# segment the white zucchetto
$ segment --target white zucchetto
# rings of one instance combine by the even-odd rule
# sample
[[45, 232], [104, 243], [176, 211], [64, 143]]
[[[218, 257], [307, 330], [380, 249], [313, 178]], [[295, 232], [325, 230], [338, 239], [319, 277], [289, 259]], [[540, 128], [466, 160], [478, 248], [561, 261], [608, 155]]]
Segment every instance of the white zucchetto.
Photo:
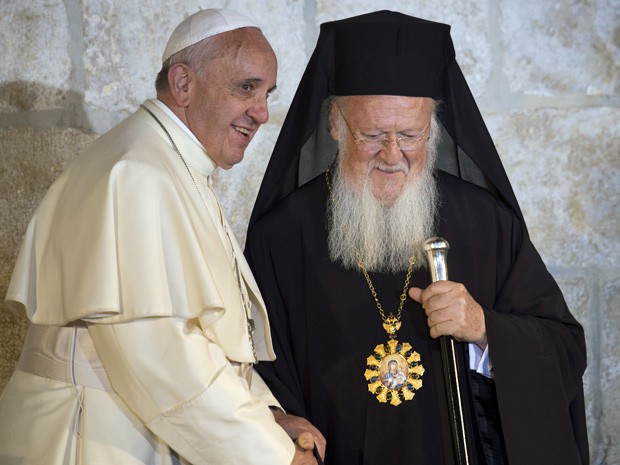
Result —
[[214, 35], [246, 27], [259, 27], [252, 19], [242, 14], [232, 10], [224, 9], [204, 9], [188, 17], [179, 24], [172, 33], [168, 41], [162, 56], [162, 64], [171, 56], [189, 46]]

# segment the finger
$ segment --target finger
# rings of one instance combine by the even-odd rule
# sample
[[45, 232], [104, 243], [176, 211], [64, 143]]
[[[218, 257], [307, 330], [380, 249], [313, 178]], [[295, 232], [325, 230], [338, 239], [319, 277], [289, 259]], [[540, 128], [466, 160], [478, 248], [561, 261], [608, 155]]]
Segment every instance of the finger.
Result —
[[436, 294], [424, 300], [425, 304], [424, 307], [428, 314], [440, 310], [447, 309], [451, 309], [453, 313], [453, 317], [462, 313], [458, 313], [466, 311], [468, 303], [468, 297], [458, 292], [458, 289], [451, 289], [444, 292]]
[[317, 465], [317, 461], [312, 452], [301, 448], [296, 444], [296, 448], [295, 453], [292, 464], [295, 465]]
[[453, 314], [449, 309], [435, 309], [437, 310], [427, 311], [427, 323], [430, 329], [431, 328], [439, 324], [445, 323], [450, 321], [454, 321]]
[[442, 295], [437, 295], [425, 300], [424, 303], [423, 308], [427, 317], [429, 326], [436, 324], [442, 321], [453, 319], [453, 315], [452, 314], [455, 309], [451, 306], [451, 302]]
[[297, 437], [296, 442], [302, 449], [309, 450], [313, 450], [314, 448], [314, 439], [313, 435], [309, 432], [308, 431], [304, 431]]
[[456, 338], [454, 339], [460, 340], [456, 336], [457, 328], [453, 321], [447, 321], [435, 325], [430, 328], [430, 333], [431, 337], [435, 339], [441, 336], [451, 336]]
[[441, 295], [446, 292], [444, 284], [440, 282], [436, 282], [431, 284], [425, 289], [418, 289], [421, 291], [418, 295], [417, 291], [415, 300], [422, 304], [422, 307], [426, 310], [428, 309], [431, 302], [439, 295]]
[[419, 303], [422, 303], [422, 299], [423, 289], [415, 287], [413, 287], [409, 289], [408, 293], [410, 297], [411, 298], [415, 301]]
[[323, 461], [325, 457], [326, 444], [326, 440], [322, 434], [317, 430], [318, 437], [316, 434], [314, 438], [315, 445], [320, 456]]
[[322, 459], [324, 459], [326, 447], [326, 440], [322, 433], [316, 428], [313, 425], [309, 424], [309, 428], [306, 430], [313, 436], [314, 446]]
[[436, 281], [428, 286], [425, 290], [422, 297], [424, 301], [431, 298], [436, 297], [442, 296], [457, 295], [462, 294], [466, 289], [462, 284], [450, 281]]

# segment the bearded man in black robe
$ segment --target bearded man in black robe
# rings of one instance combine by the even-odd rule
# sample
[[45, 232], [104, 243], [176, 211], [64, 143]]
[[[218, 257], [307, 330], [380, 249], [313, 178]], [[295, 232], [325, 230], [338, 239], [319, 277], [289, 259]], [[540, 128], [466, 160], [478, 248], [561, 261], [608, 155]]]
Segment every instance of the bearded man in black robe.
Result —
[[[588, 464], [582, 376], [587, 364], [583, 329], [568, 310], [560, 291], [529, 238], [523, 217], [498, 155], [455, 59], [449, 26], [385, 11], [323, 24], [317, 47], [305, 72], [270, 161], [252, 214], [245, 250], [269, 309], [277, 360], [256, 367], [287, 411], [310, 420], [327, 438], [325, 463], [339, 465], [402, 463], [429, 465], [461, 463], [452, 441], [451, 414], [442, 365], [440, 336], [450, 336], [456, 341], [456, 361], [467, 440], [467, 464]], [[449, 279], [432, 283], [423, 250], [424, 240], [438, 234], [450, 243], [448, 259]], [[402, 372], [398, 383], [390, 382], [395, 363]]]

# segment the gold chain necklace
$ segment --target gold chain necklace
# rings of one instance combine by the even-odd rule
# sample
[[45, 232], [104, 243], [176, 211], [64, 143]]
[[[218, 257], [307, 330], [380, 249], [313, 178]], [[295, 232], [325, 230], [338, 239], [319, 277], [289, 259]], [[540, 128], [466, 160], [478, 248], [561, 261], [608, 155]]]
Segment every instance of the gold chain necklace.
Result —
[[[400, 302], [396, 314], [390, 313], [386, 316], [384, 309], [378, 298], [376, 291], [363, 261], [358, 253], [358, 264], [365, 278], [382, 320], [382, 324], [388, 335], [388, 341], [375, 347], [373, 353], [367, 358], [364, 376], [368, 382], [368, 390], [375, 395], [380, 402], [398, 406], [404, 401], [412, 400], [416, 392], [422, 385], [421, 377], [425, 371], [419, 355], [408, 342], [399, 342], [396, 338], [396, 334], [401, 326], [401, 316], [415, 260], [410, 257], [402, 293], [399, 298]], [[324, 173], [329, 193], [332, 193], [328, 170]]]
[[391, 338], [395, 336], [396, 331], [400, 330], [401, 324], [401, 316], [412, 271], [415, 260], [411, 256], [409, 260], [409, 264], [402, 293], [399, 298], [400, 303], [395, 317], [391, 312], [387, 317], [379, 300], [374, 286], [366, 269], [363, 261], [358, 253], [358, 265], [362, 271], [383, 321], [383, 327]]

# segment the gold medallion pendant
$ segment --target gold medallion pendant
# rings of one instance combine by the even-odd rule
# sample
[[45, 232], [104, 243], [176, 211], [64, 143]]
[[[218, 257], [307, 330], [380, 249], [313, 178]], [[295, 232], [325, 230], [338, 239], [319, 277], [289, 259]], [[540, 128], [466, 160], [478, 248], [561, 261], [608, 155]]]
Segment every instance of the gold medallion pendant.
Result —
[[367, 358], [365, 376], [368, 383], [368, 390], [376, 395], [378, 402], [389, 403], [394, 406], [398, 406], [403, 402], [413, 399], [416, 390], [422, 388], [422, 382], [421, 378], [425, 371], [419, 355], [408, 342], [399, 342], [396, 337], [396, 332], [401, 328], [401, 315], [413, 266], [413, 259], [410, 257], [410, 263], [396, 316], [392, 314], [386, 316], [380, 303], [371, 280], [365, 268], [363, 261], [359, 258], [359, 265], [364, 275], [383, 321], [383, 327], [388, 334], [389, 340], [384, 344], [380, 344], [375, 347], [373, 353]]
[[388, 402], [395, 407], [405, 401], [413, 399], [416, 390], [422, 386], [421, 378], [424, 372], [424, 368], [420, 362], [420, 356], [408, 342], [401, 343], [395, 339], [391, 339], [387, 343], [377, 345], [372, 355], [367, 358], [367, 368], [364, 375], [368, 383], [368, 390], [376, 395], [378, 400], [383, 403]]

